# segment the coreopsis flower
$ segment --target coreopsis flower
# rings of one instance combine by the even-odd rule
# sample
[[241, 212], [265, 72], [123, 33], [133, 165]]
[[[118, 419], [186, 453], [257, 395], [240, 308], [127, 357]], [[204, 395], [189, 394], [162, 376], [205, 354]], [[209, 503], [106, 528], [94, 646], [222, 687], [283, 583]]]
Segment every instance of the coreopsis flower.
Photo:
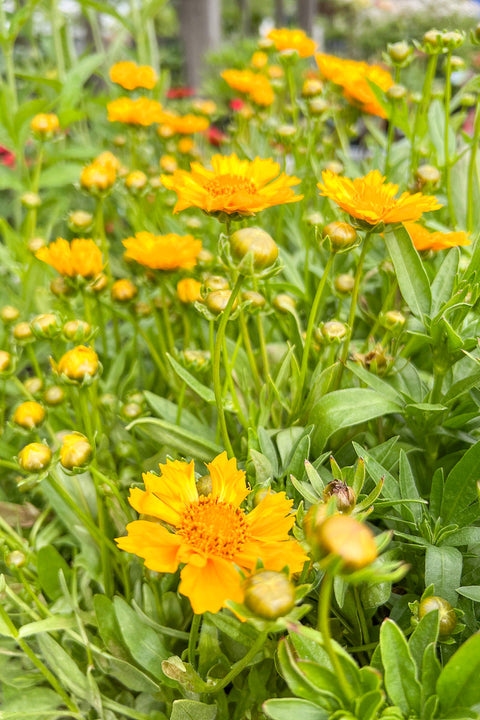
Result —
[[210, 116], [215, 114], [217, 110], [217, 104], [213, 100], [207, 99], [197, 99], [192, 102], [192, 106], [195, 111], [205, 115]]
[[98, 356], [94, 349], [83, 345], [80, 345], [68, 351], [62, 356], [57, 364], [51, 360], [54, 371], [60, 375], [63, 375], [70, 380], [74, 382], [81, 382], [96, 375], [100, 367]]
[[30, 124], [31, 130], [39, 136], [43, 138], [50, 136], [59, 131], [59, 120], [56, 114], [50, 113], [49, 114], [41, 113], [34, 116]]
[[116, 171], [111, 164], [103, 164], [94, 160], [94, 162], [84, 167], [80, 177], [80, 185], [86, 190], [94, 194], [97, 193], [103, 193], [109, 190], [115, 182], [116, 178]]
[[272, 104], [275, 96], [269, 80], [264, 75], [247, 70], [240, 70], [230, 69], [223, 72], [221, 76], [232, 89], [245, 94], [258, 105], [267, 106]]
[[320, 71], [323, 77], [342, 87], [346, 99], [366, 113], [373, 114], [385, 118], [385, 111], [378, 101], [371, 87], [370, 82], [385, 92], [394, 85], [394, 81], [390, 73], [382, 67], [352, 60], [346, 60], [326, 54], [317, 54], [315, 58]]
[[135, 62], [127, 61], [117, 63], [111, 67], [109, 74], [111, 81], [122, 86], [125, 90], [132, 90], [139, 88], [152, 89], [155, 85], [157, 81], [157, 76], [155, 70], [150, 66], [138, 66]]
[[122, 166], [120, 161], [112, 152], [108, 151], [104, 151], [97, 156], [94, 161], [96, 164], [114, 171], [117, 174], [120, 170]]
[[229, 87], [242, 93], [248, 94], [252, 83], [257, 75], [258, 74], [248, 70], [227, 69], [221, 73], [221, 77], [226, 81]]
[[257, 51], [253, 53], [250, 63], [251, 61], [252, 66], [258, 70], [263, 69], [267, 65], [268, 61], [268, 56], [265, 52], [261, 51]]
[[262, 75], [258, 75], [254, 80], [250, 88], [248, 95], [249, 99], [250, 99], [259, 106], [266, 107], [270, 106], [275, 101], [275, 95], [272, 86], [267, 78]]
[[127, 97], [122, 97], [107, 104], [108, 120], [112, 122], [120, 122], [131, 125], [149, 126], [154, 123], [161, 123], [163, 118], [162, 106], [159, 102], [143, 97], [133, 100]]
[[387, 182], [378, 170], [370, 171], [366, 176], [352, 180], [339, 176], [330, 170], [326, 170], [322, 172], [323, 183], [318, 184], [321, 194], [331, 199], [353, 218], [360, 220], [373, 227], [380, 224], [399, 223], [418, 220], [423, 212], [434, 211], [442, 206], [435, 197], [424, 195], [420, 193], [411, 194], [404, 192], [398, 198], [394, 197], [398, 191], [398, 185]]
[[189, 304], [202, 299], [200, 291], [202, 283], [192, 278], [184, 278], [177, 283], [177, 296], [182, 303]]
[[129, 501], [136, 511], [156, 520], [137, 520], [127, 526], [128, 535], [116, 540], [120, 548], [144, 558], [145, 566], [154, 571], [174, 573], [181, 564], [179, 592], [190, 599], [194, 613], [218, 612], [228, 600], [243, 602], [244, 594], [241, 571], [246, 574], [254, 571], [259, 560], [265, 569], [279, 571], [288, 566], [290, 573], [299, 572], [307, 558], [302, 548], [289, 534], [296, 517], [291, 513], [292, 501], [287, 499], [284, 492], [270, 493], [248, 514], [240, 506], [250, 492], [245, 483], [245, 472], [237, 469], [236, 459], [228, 459], [225, 452], [206, 465], [211, 478], [211, 492], [207, 495], [199, 494], [195, 483], [194, 462], [169, 461], [164, 465], [160, 465], [161, 477], [148, 472], [143, 475], [146, 490], [132, 489]]
[[58, 238], [57, 240], [42, 248], [36, 253], [36, 257], [51, 266], [63, 276], [72, 278], [78, 276], [85, 278], [92, 278], [99, 274], [103, 268], [102, 254], [95, 242], [91, 239], [73, 239], [70, 244], [66, 239]]
[[300, 57], [304, 58], [312, 56], [315, 52], [317, 45], [315, 41], [307, 36], [303, 30], [298, 29], [278, 28], [270, 31], [266, 37], [274, 43], [276, 50], [280, 52], [290, 50], [294, 50], [298, 53]]
[[178, 152], [185, 155], [191, 154], [194, 155], [195, 153], [195, 144], [193, 138], [187, 136], [182, 138], [178, 141], [177, 148]]
[[142, 265], [152, 269], [169, 271], [179, 269], [190, 269], [196, 265], [196, 259], [201, 249], [201, 241], [190, 235], [182, 236], [172, 233], [166, 235], [156, 236], [149, 232], [137, 232], [134, 236], [123, 240], [123, 244], [127, 249], [125, 253], [125, 258], [134, 260]]
[[430, 250], [437, 251], [459, 246], [465, 246], [471, 244], [466, 232], [462, 231], [445, 233], [437, 231], [432, 232], [418, 223], [412, 222], [405, 222], [404, 226], [409, 234], [415, 247], [419, 251]]
[[283, 78], [285, 73], [284, 72], [283, 68], [279, 65], [275, 64], [273, 64], [267, 67], [267, 74], [271, 80], [279, 80]]
[[173, 113], [164, 113], [162, 123], [170, 128], [173, 134], [191, 135], [192, 134], [205, 131], [209, 126], [209, 120], [205, 117], [192, 114], [181, 115], [177, 115]]
[[177, 170], [171, 176], [161, 175], [163, 184], [177, 193], [178, 200], [174, 209], [174, 213], [189, 207], [197, 207], [210, 214], [224, 213], [231, 215], [250, 216], [266, 208], [280, 204], [296, 202], [304, 197], [296, 194], [290, 187], [299, 183], [299, 178], [280, 172], [280, 166], [271, 159], [240, 160], [235, 153], [227, 157], [218, 154], [211, 158], [212, 171], [207, 169], [197, 162], [191, 163], [191, 171]]
[[178, 168], [178, 164], [176, 158], [172, 155], [162, 155], [159, 161], [160, 167], [163, 171], [168, 173], [172, 173]]

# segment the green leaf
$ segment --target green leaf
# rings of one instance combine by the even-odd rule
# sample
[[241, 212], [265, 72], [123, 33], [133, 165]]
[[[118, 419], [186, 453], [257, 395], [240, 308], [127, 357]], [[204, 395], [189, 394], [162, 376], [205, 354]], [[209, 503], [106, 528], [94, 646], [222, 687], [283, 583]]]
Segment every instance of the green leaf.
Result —
[[427, 646], [437, 642], [439, 629], [439, 615], [438, 611], [433, 611], [426, 614], [421, 620], [415, 628], [408, 641], [408, 645], [409, 649], [418, 670], [422, 668], [423, 660]]
[[464, 454], [460, 460], [451, 470], [445, 482], [441, 508], [441, 516], [444, 525], [454, 522], [461, 526], [468, 524], [480, 514], [476, 485], [478, 478], [478, 469], [480, 462], [480, 442], [477, 442]]
[[115, 596], [114, 601], [115, 612], [123, 639], [134, 660], [156, 678], [165, 682], [165, 677], [161, 667], [161, 662], [172, 655], [166, 648], [158, 634], [143, 622], [131, 607], [121, 597]]
[[443, 541], [442, 539], [441, 545], [456, 547], [473, 544], [480, 544], [480, 528], [476, 527], [467, 527], [465, 528], [461, 528], [447, 535]]
[[429, 698], [435, 695], [437, 682], [441, 671], [441, 665], [437, 657], [436, 643], [431, 642], [425, 649], [423, 657], [421, 678], [422, 688], [422, 706], [425, 707], [426, 703], [429, 702]]
[[403, 404], [402, 396], [394, 387], [360, 365], [351, 361], [347, 361], [346, 365], [348, 369], [362, 381], [371, 388], [381, 394], [384, 395], [394, 402]]
[[63, 188], [66, 190], [65, 186], [71, 185], [79, 180], [82, 168], [81, 163], [63, 162], [59, 162], [49, 167], [42, 172], [40, 177], [39, 186], [41, 188]]
[[[209, 461], [222, 452], [222, 448], [217, 444], [201, 438], [183, 428], [160, 419], [152, 417], [153, 418], [139, 418], [126, 426], [127, 430], [136, 427], [149, 439], [176, 450], [187, 457], [193, 457], [199, 460], [204, 460]], [[150, 426], [148, 430], [142, 427], [146, 425]]]
[[[428, 112], [428, 125], [430, 138], [435, 148], [437, 157], [437, 163], [438, 167], [444, 167], [445, 163], [445, 113], [444, 104], [435, 98], [430, 104]], [[450, 159], [455, 155], [456, 147], [455, 133], [449, 122], [448, 133], [448, 150]]]
[[52, 632], [60, 630], [75, 628], [77, 625], [75, 618], [58, 615], [56, 615], [42, 620], [37, 621], [25, 624], [19, 630], [19, 637], [27, 637], [41, 633], [48, 632]]
[[[402, 499], [421, 499], [406, 453], [401, 449], [399, 457], [399, 486]], [[408, 508], [408, 511], [411, 512], [417, 524], [421, 519], [423, 514], [421, 505], [415, 503], [411, 503]], [[401, 507], [402, 516], [405, 520], [407, 516], [403, 514], [406, 508]]]
[[456, 589], [460, 584], [461, 580], [463, 556], [455, 547], [441, 546], [440, 547], [429, 545], [426, 550], [425, 567], [425, 586], [433, 584], [435, 594], [444, 598], [455, 607], [457, 601]]
[[470, 586], [464, 586], [457, 588], [456, 592], [461, 595], [475, 602], [480, 602], [480, 585], [472, 585]]
[[329, 712], [326, 710], [305, 699], [291, 698], [277, 698], [266, 701], [263, 705], [263, 711], [273, 720], [292, 720], [292, 718], [298, 718], [302, 720], [328, 720]]
[[86, 699], [90, 697], [90, 692], [85, 674], [67, 652], [52, 638], [46, 634], [39, 634], [36, 641], [45, 660], [62, 685], [76, 696]]
[[217, 713], [217, 705], [208, 705], [204, 703], [192, 700], [181, 699], [173, 701], [172, 711], [170, 716], [170, 720], [215, 720]]
[[41, 548], [38, 553], [37, 558], [37, 569], [39, 582], [42, 589], [51, 600], [55, 600], [62, 596], [62, 592], [58, 576], [61, 569], [67, 582], [69, 582], [71, 575], [71, 570], [63, 558], [53, 546], [49, 545]]
[[437, 692], [442, 710], [447, 711], [457, 707], [472, 707], [480, 702], [480, 684], [478, 680], [480, 673], [480, 633], [475, 633], [461, 645], [443, 669], [437, 683]]
[[177, 374], [192, 390], [209, 404], [214, 405], [215, 403], [215, 396], [213, 390], [198, 381], [194, 376], [175, 360], [172, 356], [167, 353], [167, 357], [172, 367]]
[[98, 53], [96, 54], [90, 54], [77, 61], [71, 70], [67, 73], [59, 99], [58, 113], [60, 114], [64, 111], [74, 108], [82, 101], [84, 95], [83, 90], [83, 86], [95, 71], [100, 67], [104, 60], [103, 54]]
[[319, 705], [324, 709], [331, 710], [339, 706], [337, 702], [332, 703], [332, 698], [331, 694], [326, 694], [309, 681], [298, 669], [296, 657], [292, 653], [288, 640], [281, 639], [278, 648], [278, 657], [281, 673], [291, 691], [296, 695]]
[[458, 248], [451, 248], [446, 255], [439, 269], [431, 286], [432, 298], [432, 315], [436, 315], [439, 311], [442, 305], [452, 297], [456, 282], [460, 257], [460, 252]]
[[384, 695], [381, 690], [374, 690], [366, 693], [355, 701], [355, 714], [357, 718], [361, 718], [363, 720], [373, 720], [379, 716], [377, 714], [384, 702]]
[[312, 409], [310, 413], [309, 421], [314, 423], [316, 427], [312, 439], [314, 452], [320, 453], [331, 435], [337, 431], [346, 427], [350, 427], [389, 413], [401, 412], [402, 408], [400, 404], [393, 401], [370, 389], [351, 388], [335, 391], [324, 396], [319, 401]]
[[215, 431], [200, 420], [187, 409], [183, 408], [181, 413], [180, 422], [177, 423], [178, 405], [145, 389], [144, 395], [147, 402], [155, 414], [172, 424], [177, 424], [211, 442], [215, 442]]
[[113, 602], [104, 595], [98, 594], [93, 597], [93, 603], [98, 626], [99, 633], [108, 650], [113, 656], [118, 657], [124, 660], [129, 660], [129, 655], [125, 647], [117, 619]]
[[387, 618], [382, 624], [380, 634], [380, 642], [382, 662], [384, 667], [384, 676], [385, 688], [390, 699], [396, 705], [408, 716], [412, 710], [420, 714], [421, 688], [416, 678], [417, 672], [415, 663], [408, 647], [406, 639], [399, 627], [391, 620]]
[[358, 443], [352, 442], [353, 446], [358, 457], [364, 459], [366, 471], [376, 484], [383, 479], [384, 483], [382, 493], [385, 498], [400, 500], [400, 496], [399, 483], [392, 474], [387, 471], [385, 467], [376, 460], [371, 452], [364, 449]]
[[421, 259], [417, 252], [407, 231], [403, 226], [394, 227], [384, 233], [385, 242], [394, 266], [400, 290], [404, 299], [409, 306], [413, 314], [422, 321], [424, 314], [429, 314], [432, 300], [429, 280]]

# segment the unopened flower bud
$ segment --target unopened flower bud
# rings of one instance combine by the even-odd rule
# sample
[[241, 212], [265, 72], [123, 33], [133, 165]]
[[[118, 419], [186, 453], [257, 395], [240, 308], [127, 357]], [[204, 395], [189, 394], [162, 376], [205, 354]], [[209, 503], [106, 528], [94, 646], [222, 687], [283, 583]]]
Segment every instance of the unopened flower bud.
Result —
[[31, 430], [39, 426], [43, 421], [45, 417], [45, 409], [38, 402], [32, 401], [26, 401], [17, 407], [12, 418], [12, 421], [21, 427]]
[[49, 114], [43, 113], [35, 115], [31, 121], [30, 126], [31, 130], [39, 136], [43, 138], [49, 137], [59, 130], [59, 120], [56, 114], [50, 113]]
[[388, 53], [390, 58], [394, 64], [402, 66], [412, 53], [412, 49], [406, 41], [400, 41], [395, 43], [388, 45]]
[[41, 338], [46, 338], [50, 339], [56, 336], [60, 332], [59, 319], [54, 313], [45, 313], [35, 317], [30, 324], [32, 330], [36, 337]]
[[71, 296], [75, 292], [73, 287], [67, 283], [63, 277], [59, 275], [58, 277], [53, 278], [50, 284], [50, 289], [53, 294], [58, 297], [66, 297]]
[[0, 350], [0, 374], [6, 372], [11, 369], [12, 363], [12, 357], [10, 353], [4, 350]]
[[418, 167], [415, 175], [419, 189], [423, 189], [427, 186], [432, 189], [438, 187], [441, 178], [441, 174], [439, 170], [434, 166], [425, 164]]
[[[217, 315], [223, 312], [226, 308], [231, 296], [231, 290], [217, 290], [209, 293], [206, 297], [205, 302], [209, 310], [213, 313]], [[237, 299], [233, 302], [232, 310], [236, 309], [237, 303]]]
[[4, 305], [0, 311], [0, 315], [2, 322], [6, 325], [16, 321], [20, 315], [20, 311], [16, 307], [9, 305]]
[[346, 222], [335, 221], [325, 226], [322, 233], [323, 238], [329, 238], [332, 252], [339, 252], [347, 250], [356, 244], [357, 240], [357, 233], [354, 227]]
[[46, 245], [46, 240], [42, 237], [34, 237], [30, 238], [27, 244], [28, 249], [31, 253], [35, 255], [40, 249]]
[[231, 235], [229, 239], [232, 255], [240, 261], [244, 259], [247, 254], [251, 255], [254, 270], [262, 270], [274, 264], [278, 256], [278, 246], [270, 235], [260, 228], [254, 227], [239, 229]]
[[323, 86], [322, 82], [317, 78], [307, 78], [304, 82], [302, 88], [302, 96], [305, 97], [310, 98], [320, 94], [322, 92]]
[[88, 338], [91, 335], [92, 329], [91, 325], [85, 321], [77, 319], [75, 320], [68, 321], [64, 324], [62, 329], [64, 337], [68, 340], [76, 342], [81, 342]]
[[296, 308], [296, 301], [290, 296], [286, 294], [278, 294], [273, 300], [273, 307], [280, 312], [285, 314], [294, 312]]
[[177, 295], [180, 301], [185, 304], [189, 304], [197, 301], [201, 301], [202, 297], [200, 291], [202, 283], [192, 278], [184, 278], [177, 283]]
[[16, 341], [21, 342], [28, 342], [34, 338], [30, 323], [26, 322], [21, 322], [16, 324], [13, 328], [13, 336]]
[[346, 294], [351, 293], [353, 290], [355, 282], [355, 278], [348, 274], [340, 274], [335, 278], [334, 283], [335, 288], [339, 293]]
[[337, 514], [329, 517], [319, 526], [316, 535], [316, 541], [320, 550], [326, 555], [332, 554], [342, 558], [342, 570], [349, 572], [353, 572], [361, 569], [372, 563], [377, 558], [377, 549], [373, 533], [368, 527], [350, 516], [341, 514]]
[[135, 419], [141, 415], [143, 411], [142, 405], [136, 402], [128, 402], [123, 405], [121, 409], [121, 413], [125, 419], [130, 420]]
[[286, 124], [278, 127], [276, 132], [281, 139], [285, 140], [293, 138], [297, 134], [297, 130], [295, 126]]
[[464, 34], [458, 31], [449, 31], [442, 33], [441, 38], [442, 45], [450, 50], [455, 49], [459, 47], [463, 44], [465, 38]]
[[321, 334], [323, 338], [331, 342], [338, 342], [345, 338], [347, 333], [347, 329], [346, 325], [338, 321], [328, 321], [322, 326], [321, 330]]
[[464, 58], [461, 57], [456, 55], [452, 55], [451, 58], [450, 63], [451, 61], [451, 67], [452, 71], [457, 72], [461, 71], [465, 69], [465, 62]]
[[255, 291], [251, 290], [247, 290], [242, 292], [242, 300], [249, 302], [251, 308], [256, 309], [260, 309], [264, 307], [266, 302], [265, 297], [259, 293]]
[[205, 368], [210, 359], [210, 355], [208, 352], [197, 350], [185, 350], [183, 354], [184, 359], [187, 366], [191, 366], [198, 370]]
[[35, 442], [27, 445], [18, 453], [18, 463], [23, 470], [30, 473], [38, 473], [44, 471], [50, 463], [52, 455], [50, 448], [44, 444], [39, 442]]
[[349, 514], [354, 509], [356, 502], [356, 497], [353, 489], [344, 482], [340, 480], [334, 480], [327, 484], [323, 493], [323, 499], [326, 504], [332, 496], [335, 498], [337, 510], [341, 513]]
[[114, 301], [122, 303], [126, 303], [131, 301], [137, 296], [138, 292], [137, 287], [133, 284], [131, 280], [127, 279], [119, 279], [113, 283], [111, 290], [111, 296]]
[[212, 491], [212, 481], [211, 477], [208, 473], [207, 475], [200, 477], [196, 482], [196, 486], [197, 492], [199, 496], [207, 496], [211, 495]]
[[117, 147], [122, 147], [126, 145], [127, 139], [125, 135], [116, 135], [113, 140], [113, 144]]
[[26, 555], [20, 551], [16, 550], [9, 553], [6, 558], [5, 562], [8, 568], [22, 568], [26, 563]]
[[41, 204], [41, 199], [38, 193], [29, 191], [22, 194], [21, 198], [21, 202], [23, 206], [30, 210], [33, 209], [37, 209]]
[[244, 604], [253, 612], [260, 617], [270, 621], [288, 614], [295, 605], [295, 589], [292, 583], [284, 573], [267, 570], [259, 570], [246, 579], [244, 585]]
[[399, 311], [392, 310], [386, 312], [383, 317], [385, 326], [390, 329], [402, 327], [405, 324], [406, 320], [405, 316]]
[[140, 318], [148, 317], [152, 313], [152, 309], [151, 305], [147, 302], [143, 301], [138, 301], [134, 303], [133, 308], [136, 316]]
[[431, 596], [421, 600], [418, 610], [418, 619], [420, 620], [431, 611], [438, 610], [439, 616], [439, 636], [443, 638], [450, 636], [457, 624], [457, 617], [453, 608], [449, 602], [443, 598], [438, 596]]
[[83, 168], [80, 179], [80, 183], [83, 188], [93, 194], [97, 195], [108, 191], [114, 184], [116, 177], [116, 170], [111, 165], [105, 166], [98, 162], [93, 162], [93, 163]]
[[318, 212], [311, 212], [306, 216], [306, 220], [309, 225], [314, 226], [322, 225], [324, 222], [324, 218], [322, 214]]
[[324, 99], [320, 97], [314, 97], [309, 103], [308, 107], [312, 115], [322, 115], [328, 108], [328, 102]]
[[143, 190], [147, 185], [148, 181], [146, 174], [138, 170], [130, 172], [125, 179], [125, 184], [128, 190], [134, 194], [139, 192]]
[[57, 385], [53, 385], [46, 389], [44, 393], [43, 398], [46, 404], [50, 406], [55, 406], [60, 404], [64, 401], [65, 397], [65, 391], [61, 387]]
[[197, 257], [197, 264], [204, 267], [210, 265], [214, 262], [214, 256], [208, 249], [202, 248], [199, 253]]
[[207, 291], [228, 290], [230, 286], [228, 280], [222, 276], [212, 275], [208, 275], [204, 281], [204, 287]]
[[423, 43], [426, 47], [427, 53], [431, 49], [439, 48], [440, 41], [442, 34], [441, 32], [435, 29], [431, 29], [424, 34], [422, 39]]
[[391, 100], [400, 100], [406, 97], [407, 92], [406, 87], [400, 84], [396, 84], [392, 86], [387, 90], [387, 97]]
[[72, 381], [77, 381], [81, 382], [88, 378], [94, 377], [98, 371], [99, 367], [98, 355], [92, 348], [81, 345], [66, 352], [61, 358], [56, 369], [59, 375], [63, 375]]
[[35, 395], [39, 393], [43, 388], [43, 380], [38, 377], [29, 377], [23, 382], [24, 387], [30, 395]]
[[330, 162], [326, 164], [325, 169], [330, 171], [338, 175], [344, 172], [344, 167], [342, 163], [338, 161], [330, 161]]
[[324, 522], [327, 517], [327, 504], [320, 502], [311, 506], [305, 515], [303, 522], [303, 527], [306, 539], [309, 544], [313, 546], [315, 542], [316, 535], [319, 527]]
[[89, 290], [97, 294], [101, 293], [108, 285], [108, 279], [106, 274], [102, 272], [97, 275], [88, 285]]
[[78, 432], [74, 432], [64, 436], [62, 440], [62, 445], [60, 451], [60, 460], [61, 464], [65, 469], [70, 470], [77, 468], [83, 468], [88, 464], [92, 456], [92, 448], [87, 438], [82, 434]]
[[91, 213], [81, 210], [77, 210], [69, 213], [68, 220], [68, 225], [70, 230], [75, 233], [84, 233], [90, 230], [92, 226], [93, 221], [93, 217]]

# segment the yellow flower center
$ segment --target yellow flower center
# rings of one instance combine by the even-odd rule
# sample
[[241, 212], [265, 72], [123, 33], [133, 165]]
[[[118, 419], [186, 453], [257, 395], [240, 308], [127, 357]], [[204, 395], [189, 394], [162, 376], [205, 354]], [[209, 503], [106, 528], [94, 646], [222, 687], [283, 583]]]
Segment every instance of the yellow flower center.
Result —
[[204, 189], [211, 195], [215, 197], [222, 196], [229, 196], [242, 191], [252, 195], [257, 194], [257, 189], [254, 183], [246, 178], [230, 174], [226, 174], [215, 177], [205, 184]]
[[181, 518], [177, 531], [188, 544], [207, 554], [231, 560], [242, 547], [247, 537], [247, 524], [243, 510], [225, 502], [220, 501], [216, 498], [201, 496], [197, 502], [190, 503], [186, 508]]

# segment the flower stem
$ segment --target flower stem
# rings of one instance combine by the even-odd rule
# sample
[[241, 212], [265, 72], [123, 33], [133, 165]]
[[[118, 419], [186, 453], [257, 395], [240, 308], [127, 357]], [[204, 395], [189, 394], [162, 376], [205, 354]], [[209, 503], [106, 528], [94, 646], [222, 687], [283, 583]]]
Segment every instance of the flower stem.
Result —
[[447, 52], [446, 65], [445, 103], [445, 118], [444, 139], [445, 173], [445, 181], [450, 219], [454, 229], [456, 226], [456, 218], [452, 195], [451, 178], [451, 164], [449, 156], [449, 140], [450, 118], [451, 86], [451, 71], [452, 73], [451, 63], [452, 51]]
[[268, 635], [268, 631], [262, 631], [250, 649], [243, 658], [233, 665], [229, 673], [213, 687], [203, 691], [206, 693], [213, 694], [223, 689], [236, 678], [239, 674], [250, 662], [261, 649], [264, 645]]
[[480, 96], [478, 96], [476, 105], [474, 125], [474, 130], [471, 147], [468, 169], [467, 200], [467, 212], [466, 223], [468, 232], [473, 232], [473, 216], [474, 194], [474, 182], [476, 174], [476, 162], [478, 145], [480, 138]]
[[201, 623], [202, 619], [202, 615], [194, 614], [192, 620], [189, 637], [188, 646], [188, 661], [193, 668], [196, 668], [195, 661], [195, 657]]
[[424, 131], [425, 120], [430, 101], [433, 80], [435, 76], [438, 59], [438, 55], [434, 54], [429, 57], [422, 93], [422, 98], [418, 106], [415, 118], [411, 144], [410, 177], [414, 174], [417, 168], [418, 158], [418, 151], [416, 143], [419, 132]]
[[248, 329], [248, 323], [243, 310], [241, 310], [239, 318], [243, 342], [247, 356], [257, 392], [259, 392], [262, 384], [253, 352], [252, 346]]
[[220, 374], [220, 366], [223, 343], [229, 317], [236, 298], [240, 290], [243, 279], [241, 275], [237, 279], [236, 283], [232, 291], [226, 307], [221, 317], [215, 340], [212, 372], [213, 376], [213, 383], [218, 415], [218, 421], [223, 441], [229, 457], [234, 455], [228, 432], [225, 415], [222, 396], [222, 390]]

